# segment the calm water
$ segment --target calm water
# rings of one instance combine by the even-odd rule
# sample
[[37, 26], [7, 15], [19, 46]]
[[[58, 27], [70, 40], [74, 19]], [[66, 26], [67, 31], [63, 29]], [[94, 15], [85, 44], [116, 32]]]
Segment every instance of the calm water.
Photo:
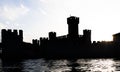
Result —
[[[74, 67], [77, 71], [82, 72], [120, 72], [120, 60], [108, 59], [79, 59], [75, 61], [65, 60], [50, 60], [38, 59], [32, 60], [34, 59], [28, 59], [30, 60], [26, 60], [22, 62], [15, 64], [11, 66], [6, 67], [6, 69], [4, 69], [4, 72], [67, 72], [71, 71], [73, 64], [74, 66]], [[74, 65], [77, 64], [76, 66]]]

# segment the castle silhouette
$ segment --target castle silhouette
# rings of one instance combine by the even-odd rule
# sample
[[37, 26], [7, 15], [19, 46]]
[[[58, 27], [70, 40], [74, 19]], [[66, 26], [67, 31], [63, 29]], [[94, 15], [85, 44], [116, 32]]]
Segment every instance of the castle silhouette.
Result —
[[23, 31], [21, 30], [14, 30], [12, 31], [11, 29], [5, 30], [7, 29], [2, 29], [1, 34], [2, 41], [1, 42], [0, 46], [2, 49], [2, 55], [4, 60], [12, 58], [13, 59], [19, 59], [36, 58], [47, 58], [54, 59], [65, 58], [69, 59], [82, 58], [119, 58], [120, 54], [120, 33], [114, 34], [113, 37], [113, 41], [108, 42], [104, 41], [100, 42], [101, 41], [96, 42], [96, 41], [91, 42], [91, 30], [86, 30], [88, 29], [83, 30], [83, 35], [79, 35], [78, 24], [79, 26], [79, 17], [71, 16], [67, 18], [68, 30], [68, 34], [66, 35], [60, 36], [56, 36], [56, 32], [49, 32], [49, 37], [40, 37], [40, 40], [34, 39], [33, 38], [32, 43], [29, 43], [23, 42]]

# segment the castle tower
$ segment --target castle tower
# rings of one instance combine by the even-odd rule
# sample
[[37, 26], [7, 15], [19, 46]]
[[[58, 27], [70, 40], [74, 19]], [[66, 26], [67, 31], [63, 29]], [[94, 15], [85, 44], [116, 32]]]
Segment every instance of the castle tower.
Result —
[[69, 37], [73, 38], [78, 37], [79, 32], [78, 31], [79, 18], [80, 17], [71, 16], [67, 18], [68, 30], [68, 37]]
[[91, 43], [91, 30], [89, 30], [85, 29], [84, 31], [83, 29], [83, 34], [85, 42]]
[[56, 32], [49, 32], [49, 38], [50, 40], [54, 40], [56, 37]]

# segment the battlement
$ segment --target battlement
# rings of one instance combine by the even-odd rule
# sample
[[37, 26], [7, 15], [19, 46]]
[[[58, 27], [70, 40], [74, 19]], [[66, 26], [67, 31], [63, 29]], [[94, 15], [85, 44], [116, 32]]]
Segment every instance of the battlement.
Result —
[[52, 40], [56, 38], [56, 32], [49, 32], [49, 39]]
[[67, 24], [79, 24], [79, 17], [71, 16], [67, 18]]
[[90, 32], [92, 31], [88, 29], [84, 29], [86, 30], [83, 30], [83, 32]]
[[41, 44], [40, 43], [40, 41], [36, 39], [33, 39], [32, 42], [32, 44], [37, 45]]
[[40, 41], [48, 41], [48, 38], [44, 37], [40, 37]]
[[91, 30], [86, 29], [84, 30], [83, 31], [83, 35], [86, 36], [91, 36]]
[[1, 38], [2, 36], [2, 42], [11, 41], [15, 41], [18, 42], [16, 41], [20, 42], [18, 41], [23, 42], [23, 31], [21, 30], [20, 29], [18, 33], [18, 30], [14, 29], [13, 30], [11, 29], [2, 29], [2, 33], [1, 31], [2, 35]]
[[2, 29], [2, 33], [11, 33], [12, 35], [12, 33], [16, 35], [22, 36], [23, 35], [23, 31], [21, 30], [19, 30], [19, 33], [17, 29], [12, 29], [14, 30], [10, 29]]

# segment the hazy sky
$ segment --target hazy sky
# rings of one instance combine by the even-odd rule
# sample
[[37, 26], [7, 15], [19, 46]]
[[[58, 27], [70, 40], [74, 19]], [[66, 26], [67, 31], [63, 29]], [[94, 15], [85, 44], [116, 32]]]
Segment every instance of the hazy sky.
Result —
[[71, 15], [80, 17], [79, 32], [79, 34], [82, 34], [82, 30], [85, 29], [91, 29], [92, 31], [92, 40], [112, 40], [112, 35], [116, 33], [120, 32], [120, 0], [0, 0], [0, 29], [6, 28], [7, 29], [22, 29], [24, 32], [24, 41], [31, 42], [32, 39], [39, 39], [39, 37], [46, 37], [48, 36], [48, 32], [53, 31], [57, 32], [57, 36], [64, 35], [66, 35], [68, 30], [66, 19], [68, 17]]

